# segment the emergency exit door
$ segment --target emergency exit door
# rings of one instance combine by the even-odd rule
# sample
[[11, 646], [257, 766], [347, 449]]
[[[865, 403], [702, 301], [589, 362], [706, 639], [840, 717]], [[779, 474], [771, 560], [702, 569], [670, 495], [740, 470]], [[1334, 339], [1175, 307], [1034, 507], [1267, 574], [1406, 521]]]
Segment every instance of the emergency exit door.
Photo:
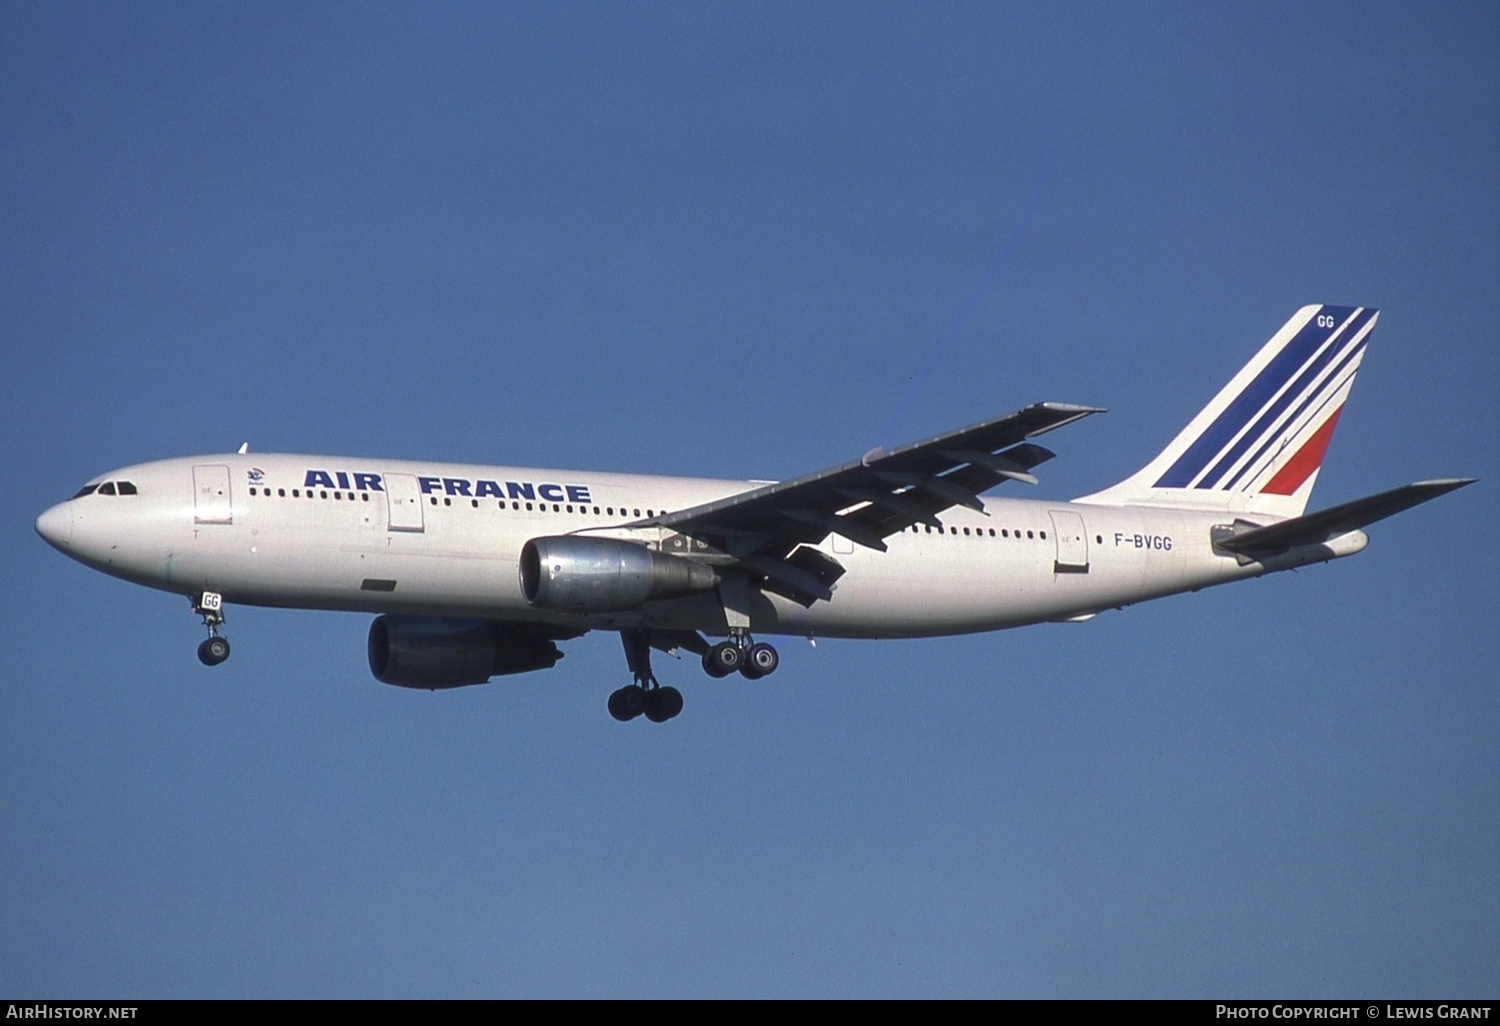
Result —
[[401, 474], [384, 474], [383, 479], [388, 505], [388, 529], [392, 531], [424, 532], [424, 514], [419, 485], [416, 476]]
[[1068, 511], [1049, 511], [1053, 525], [1056, 546], [1055, 573], [1087, 573], [1089, 568], [1088, 540], [1083, 519], [1079, 513]]
[[229, 467], [222, 465], [202, 465], [193, 467], [194, 495], [194, 522], [201, 524], [232, 524], [232, 516]]

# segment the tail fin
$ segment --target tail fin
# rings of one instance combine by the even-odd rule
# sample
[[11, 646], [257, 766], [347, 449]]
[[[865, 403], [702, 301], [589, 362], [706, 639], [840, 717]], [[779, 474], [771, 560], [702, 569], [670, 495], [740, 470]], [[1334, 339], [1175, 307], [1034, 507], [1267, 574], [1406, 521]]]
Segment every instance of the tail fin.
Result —
[[1156, 458], [1133, 476], [1105, 490], [1076, 500], [1083, 503], [1157, 506], [1295, 517], [1305, 510], [1326, 449], [1379, 313], [1375, 309], [1311, 304], [1298, 311]]

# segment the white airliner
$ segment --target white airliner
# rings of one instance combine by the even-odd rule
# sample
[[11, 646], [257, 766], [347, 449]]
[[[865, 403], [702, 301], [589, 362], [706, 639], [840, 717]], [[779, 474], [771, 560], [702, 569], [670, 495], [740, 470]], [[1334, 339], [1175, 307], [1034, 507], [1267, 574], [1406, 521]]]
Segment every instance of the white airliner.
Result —
[[112, 576], [188, 596], [209, 630], [198, 657], [209, 666], [228, 658], [229, 644], [219, 633], [225, 603], [371, 612], [368, 659], [377, 680], [410, 688], [449, 688], [553, 666], [562, 654], [555, 643], [594, 630], [619, 631], [634, 682], [613, 692], [607, 707], [617, 719], [668, 720], [682, 710], [682, 694], [652, 676], [650, 649], [698, 653], [708, 675], [759, 678], [777, 669], [777, 651], [752, 635], [894, 638], [981, 632], [1051, 621], [1083, 621], [1103, 610], [1353, 554], [1368, 543], [1361, 527], [1466, 484], [1470, 479], [1428, 480], [1304, 516], [1305, 506], [1378, 313], [1371, 308], [1304, 306], [1152, 462], [1114, 487], [1067, 502], [979, 497], [1004, 482], [1037, 483], [1031, 471], [1054, 454], [1028, 440], [1102, 410], [1047, 402], [785, 482], [771, 483], [241, 452], [143, 463], [102, 475], [37, 519], [37, 532], [62, 553]]

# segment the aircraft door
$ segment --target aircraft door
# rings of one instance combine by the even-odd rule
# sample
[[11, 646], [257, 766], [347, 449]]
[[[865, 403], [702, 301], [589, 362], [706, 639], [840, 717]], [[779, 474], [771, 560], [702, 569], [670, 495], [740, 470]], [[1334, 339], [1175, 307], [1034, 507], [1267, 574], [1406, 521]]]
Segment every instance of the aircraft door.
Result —
[[1088, 542], [1085, 525], [1080, 513], [1069, 511], [1048, 511], [1054, 527], [1056, 547], [1055, 573], [1087, 573], [1089, 568]]
[[383, 479], [388, 505], [388, 527], [391, 531], [424, 532], [424, 514], [418, 482], [416, 476], [403, 474], [384, 474]]
[[229, 467], [222, 465], [202, 465], [193, 467], [194, 495], [194, 522], [201, 524], [232, 524], [232, 516]]

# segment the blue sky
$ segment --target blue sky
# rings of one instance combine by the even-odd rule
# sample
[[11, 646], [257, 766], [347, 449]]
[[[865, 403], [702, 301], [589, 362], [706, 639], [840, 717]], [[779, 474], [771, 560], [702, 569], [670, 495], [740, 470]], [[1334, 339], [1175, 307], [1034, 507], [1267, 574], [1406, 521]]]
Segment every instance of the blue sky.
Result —
[[[1500, 18], [1494, 4], [877, 6], [83, 5], [0, 5], [0, 461], [0, 550], [10, 583], [0, 599], [0, 991], [31, 995], [1495, 996], [1500, 993], [1500, 708], [1496, 549], [1500, 376]], [[232, 660], [210, 672], [192, 654], [202, 631], [183, 601], [88, 572], [49, 549], [31, 530], [36, 514], [98, 472], [137, 461], [237, 448], [756, 478], [782, 478], [1044, 399], [1111, 409], [1056, 436], [1039, 494], [1064, 498], [1113, 483], [1151, 458], [1296, 308], [1311, 301], [1379, 306], [1384, 311], [1312, 500], [1319, 507], [1424, 477], [1478, 475], [1481, 483], [1377, 526], [1357, 559], [1102, 615], [1090, 623], [917, 642], [787, 642], [773, 680], [712, 682], [689, 662], [660, 667], [688, 708], [664, 729], [609, 720], [604, 697], [628, 677], [614, 636], [582, 638], [555, 670], [441, 695], [378, 685], [364, 663], [365, 616], [231, 608]]]

